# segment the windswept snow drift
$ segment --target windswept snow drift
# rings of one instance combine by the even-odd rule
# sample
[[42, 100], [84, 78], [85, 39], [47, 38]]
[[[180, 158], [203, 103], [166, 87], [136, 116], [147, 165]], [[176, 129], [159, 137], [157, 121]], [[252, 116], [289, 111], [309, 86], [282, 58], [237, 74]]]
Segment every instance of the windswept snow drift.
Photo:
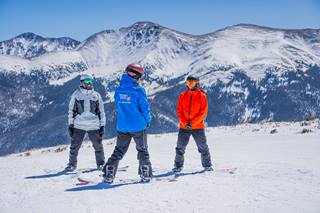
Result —
[[[125, 157], [121, 162], [119, 167], [129, 165], [128, 171], [123, 172], [119, 171], [114, 184], [110, 186], [100, 183], [99, 172], [80, 174], [63, 175], [59, 173], [67, 163], [69, 149], [63, 150], [63, 146], [47, 149], [33, 151], [0, 158], [0, 171], [2, 175], [2, 184], [0, 188], [0, 212], [6, 213], [23, 212], [159, 212], [264, 212], [320, 212], [320, 148], [318, 122], [303, 123], [273, 123], [211, 128], [207, 129], [208, 142], [216, 169], [236, 167], [235, 175], [221, 172], [193, 173], [201, 170], [200, 156], [192, 139], [186, 151], [184, 173], [174, 182], [167, 182], [165, 175], [172, 167], [174, 156], [177, 133], [148, 136], [148, 140], [155, 178], [151, 183], [145, 184], [131, 182], [138, 180], [137, 169], [136, 151], [133, 143]], [[78, 169], [94, 168], [95, 164], [93, 149], [89, 143], [85, 143], [79, 153]], [[105, 140], [104, 144], [106, 157], [110, 156], [114, 147], [114, 140]], [[82, 186], [76, 185], [78, 175], [94, 182], [88, 185]], [[313, 130], [307, 134], [300, 134], [303, 128]], [[269, 134], [272, 129], [277, 129], [277, 134]]]

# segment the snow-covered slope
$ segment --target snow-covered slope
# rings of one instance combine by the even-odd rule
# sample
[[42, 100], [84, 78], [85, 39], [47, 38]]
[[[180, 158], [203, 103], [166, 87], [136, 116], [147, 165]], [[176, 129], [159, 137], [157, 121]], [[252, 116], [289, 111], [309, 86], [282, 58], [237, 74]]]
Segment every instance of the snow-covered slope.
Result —
[[[68, 146], [62, 146], [16, 154], [0, 158], [0, 171], [2, 175], [2, 184], [0, 188], [0, 211], [13, 213], [22, 211], [26, 212], [85, 212], [89, 213], [104, 212], [200, 212], [244, 212], [248, 213], [273, 212], [298, 212], [311, 213], [318, 212], [320, 208], [320, 164], [319, 149], [320, 151], [318, 121], [307, 123], [272, 123], [211, 128], [207, 129], [208, 142], [214, 163], [216, 172], [198, 173], [201, 169], [200, 156], [192, 138], [186, 150], [184, 171], [177, 181], [168, 182], [168, 173], [172, 167], [175, 151], [176, 133], [169, 134], [151, 135], [148, 138], [151, 160], [153, 164], [155, 178], [150, 183], [144, 184], [138, 183], [136, 151], [133, 143], [119, 166], [130, 166], [126, 171], [119, 171], [113, 185], [109, 186], [100, 182], [99, 172], [80, 173], [84, 170], [94, 168], [95, 164], [93, 148], [90, 143], [85, 143], [79, 152], [78, 167], [78, 173], [66, 175], [61, 172], [68, 159]], [[110, 157], [114, 147], [114, 139], [104, 141], [105, 156]], [[92, 181], [92, 183], [82, 186], [78, 184], [78, 176]], [[233, 168], [237, 168], [234, 174], [223, 172], [223, 168]], [[303, 128], [314, 131], [307, 134], [300, 134]], [[270, 134], [272, 129], [277, 129], [278, 133]]]
[[216, 79], [227, 80], [226, 76], [230, 76], [231, 72], [235, 70], [243, 70], [251, 79], [256, 80], [262, 79], [265, 75], [267, 70], [274, 69], [279, 76], [288, 70], [305, 69], [311, 64], [320, 64], [320, 50], [314, 47], [319, 45], [320, 37], [320, 30], [282, 30], [250, 25], [241, 24], [230, 27], [224, 29], [208, 35], [208, 41], [197, 48], [196, 53], [192, 63], [191, 69], [193, 74], [204, 75], [208, 74], [215, 78], [205, 78], [209, 85]]
[[73, 39], [67, 37], [57, 38], [44, 38], [38, 35], [28, 32], [30, 33], [24, 33], [12, 39], [0, 42], [0, 54], [8, 55], [17, 56], [28, 59], [45, 54], [46, 53], [58, 51], [69, 50], [75, 49], [80, 43], [80, 42]]
[[[77, 73], [82, 71], [86, 69], [86, 65], [83, 61], [82, 56], [78, 52], [74, 51], [59, 51], [61, 52], [47, 53], [41, 57], [37, 57], [29, 60], [14, 56], [0, 55], [0, 62], [2, 65], [0, 69], [7, 72], [11, 70], [17, 71], [13, 73], [19, 74], [21, 73], [29, 75], [33, 72], [47, 75], [48, 80], [53, 79], [67, 78], [73, 73]], [[54, 58], [54, 60], [51, 59]]]

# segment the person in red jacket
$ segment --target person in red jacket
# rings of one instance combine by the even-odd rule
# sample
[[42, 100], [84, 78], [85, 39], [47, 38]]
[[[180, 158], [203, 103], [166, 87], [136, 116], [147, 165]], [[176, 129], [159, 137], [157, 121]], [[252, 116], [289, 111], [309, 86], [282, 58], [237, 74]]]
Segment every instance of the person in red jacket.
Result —
[[208, 109], [208, 104], [206, 94], [204, 91], [199, 88], [199, 79], [195, 77], [189, 76], [186, 81], [187, 89], [179, 95], [177, 106], [177, 115], [179, 119], [180, 123], [180, 127], [178, 135], [176, 150], [176, 154], [175, 158], [173, 172], [179, 172], [182, 170], [184, 162], [184, 155], [186, 147], [189, 141], [191, 135], [192, 135], [196, 143], [198, 150], [201, 154], [201, 159], [202, 165], [206, 171], [213, 171], [209, 149], [205, 133], [205, 119], [207, 115]]

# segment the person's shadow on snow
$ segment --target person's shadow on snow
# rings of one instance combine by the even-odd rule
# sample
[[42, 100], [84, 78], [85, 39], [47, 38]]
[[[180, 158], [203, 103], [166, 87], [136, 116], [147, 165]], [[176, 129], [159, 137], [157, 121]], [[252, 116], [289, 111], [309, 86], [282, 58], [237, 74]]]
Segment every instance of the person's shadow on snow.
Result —
[[[91, 190], [100, 190], [111, 189], [125, 186], [132, 185], [142, 184], [146, 184], [146, 182], [143, 182], [139, 180], [129, 180], [129, 182], [120, 183], [114, 184], [108, 184], [103, 182], [93, 185], [88, 185], [77, 187], [72, 188], [64, 190], [67, 192], [73, 192]], [[180, 177], [181, 176], [185, 176], [201, 174], [205, 172], [204, 170], [199, 170], [201, 171], [189, 172], [175, 173], [171, 171], [166, 172], [161, 174], [155, 175], [153, 177], [154, 180], [157, 181], [169, 181], [172, 179], [168, 179], [169, 177], [176, 178]]]
[[75, 174], [77, 173], [68, 173], [64, 171], [60, 171], [55, 173], [49, 174], [40, 175], [34, 176], [28, 176], [24, 178], [27, 179], [38, 179], [49, 178], [56, 177], [64, 175], [68, 175]]
[[[40, 175], [32, 176], [28, 176], [24, 178], [26, 179], [39, 179], [50, 178], [66, 175], [75, 175], [78, 173], [76, 172], [68, 172], [64, 170], [60, 171], [59, 171], [55, 173]], [[78, 172], [85, 173], [94, 172], [92, 171], [97, 171], [97, 169], [95, 168], [93, 169], [84, 169], [83, 171], [79, 170]]]
[[102, 182], [95, 185], [89, 185], [67, 189], [64, 191], [69, 192], [85, 191], [90, 190], [102, 190], [116, 188], [129, 185], [141, 184], [145, 184], [147, 182], [142, 182], [139, 180], [135, 180], [128, 182], [124, 183], [114, 184], [109, 184]]

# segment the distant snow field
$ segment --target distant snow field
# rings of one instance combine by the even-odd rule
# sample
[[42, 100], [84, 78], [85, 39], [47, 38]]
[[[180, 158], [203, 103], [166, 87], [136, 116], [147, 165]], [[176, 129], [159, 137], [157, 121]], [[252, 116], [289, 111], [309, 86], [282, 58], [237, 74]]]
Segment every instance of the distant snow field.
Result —
[[[320, 212], [320, 137], [319, 120], [313, 122], [249, 124], [227, 127], [207, 128], [208, 142], [216, 171], [212, 172], [201, 173], [200, 155], [197, 151], [194, 141], [191, 139], [185, 155], [185, 166], [182, 174], [174, 181], [169, 181], [173, 177], [167, 175], [172, 168], [174, 159], [177, 134], [149, 135], [148, 139], [151, 158], [154, 169], [155, 178], [149, 183], [139, 183], [137, 172], [138, 163], [134, 143], [130, 147], [127, 154], [120, 163], [120, 167], [129, 166], [127, 171], [119, 171], [114, 183], [110, 186], [101, 182], [98, 171], [87, 172], [83, 173], [86, 169], [95, 168], [94, 151], [90, 143], [85, 142], [79, 154], [78, 163], [78, 172], [66, 175], [61, 172], [67, 163], [69, 146], [61, 146], [31, 151], [26, 153], [16, 154], [0, 158], [1, 185], [0, 190], [0, 213], [30, 212], [162, 212], [261, 212], [315, 212]], [[104, 146], [106, 158], [110, 156], [114, 148], [114, 139], [104, 141]], [[78, 177], [90, 180], [88, 185], [79, 185]], [[238, 168], [233, 175], [223, 171], [224, 168]], [[306, 133], [302, 134], [303, 128]]]

